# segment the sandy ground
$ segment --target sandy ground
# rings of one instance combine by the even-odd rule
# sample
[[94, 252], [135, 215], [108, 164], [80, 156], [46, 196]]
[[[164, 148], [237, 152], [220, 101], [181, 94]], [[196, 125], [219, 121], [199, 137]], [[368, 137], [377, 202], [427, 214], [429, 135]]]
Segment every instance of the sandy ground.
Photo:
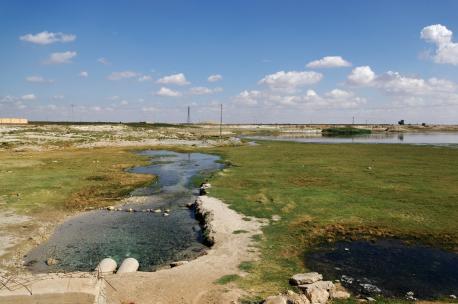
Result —
[[[230, 209], [226, 204], [215, 198], [205, 196], [199, 198], [204, 208], [213, 213], [213, 219], [211, 223], [215, 239], [215, 245], [209, 250], [207, 255], [198, 258], [184, 265], [155, 272], [139, 272], [130, 274], [112, 275], [105, 278], [108, 283], [105, 290], [108, 304], [135, 303], [135, 304], [148, 303], [164, 304], [171, 303], [195, 304], [200, 303], [236, 303], [242, 292], [233, 286], [224, 286], [213, 283], [224, 275], [235, 274], [244, 275], [238, 267], [241, 262], [254, 260], [258, 258], [258, 253], [252, 245], [252, 236], [261, 233], [261, 223], [254, 219], [250, 221], [243, 220], [243, 216]], [[247, 233], [234, 234], [234, 230], [246, 230]]]

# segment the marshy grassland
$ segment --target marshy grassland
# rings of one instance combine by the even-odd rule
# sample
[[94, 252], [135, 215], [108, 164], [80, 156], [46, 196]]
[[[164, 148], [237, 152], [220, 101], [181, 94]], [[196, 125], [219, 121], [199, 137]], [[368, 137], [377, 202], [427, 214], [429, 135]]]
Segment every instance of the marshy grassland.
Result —
[[430, 146], [366, 144], [310, 144], [262, 141], [254, 146], [216, 148], [211, 151], [220, 154], [229, 166], [211, 179], [213, 186], [211, 195], [222, 199], [237, 211], [249, 216], [271, 219], [278, 218], [263, 229], [263, 235], [260, 239], [261, 259], [248, 268], [249, 276], [236, 279], [239, 285], [255, 294], [265, 297], [288, 288], [288, 277], [307, 268], [304, 258], [305, 253], [318, 243], [345, 239], [391, 237], [430, 244], [458, 252], [458, 172], [456, 162], [458, 158], [458, 149]]
[[114, 202], [127, 194], [133, 189], [152, 181], [153, 176], [128, 173], [123, 169], [147, 163], [147, 158], [120, 148], [101, 148], [97, 149], [70, 149], [35, 152], [15, 152], [8, 150], [0, 152], [0, 209], [14, 209], [20, 213], [29, 214], [46, 213], [57, 210], [65, 212], [106, 205]]
[[[153, 181], [153, 176], [128, 173], [125, 168], [147, 164], [148, 158], [134, 152], [143, 149], [170, 149], [182, 152], [198, 152], [218, 154], [227, 166], [209, 177], [213, 186], [209, 195], [222, 199], [248, 220], [252, 217], [268, 219], [270, 223], [263, 228], [263, 233], [254, 237], [261, 253], [259, 261], [243, 261], [238, 268], [248, 275], [227, 275], [215, 281], [215, 285], [236, 284], [250, 293], [258, 300], [289, 288], [288, 279], [292, 274], [308, 270], [304, 255], [318, 244], [344, 239], [400, 238], [410, 242], [420, 242], [458, 252], [458, 166], [458, 149], [433, 146], [383, 144], [311, 144], [277, 141], [258, 141], [258, 145], [227, 145], [208, 147], [191, 145], [83, 148], [73, 146], [35, 151], [8, 149], [0, 150], [0, 212], [11, 210], [40, 221], [58, 221], [65, 214], [90, 208], [114, 205], [132, 190]], [[30, 225], [29, 230], [10, 232], [14, 235], [18, 233], [33, 234], [37, 226]], [[195, 176], [192, 181], [196, 187], [206, 176]], [[378, 303], [399, 303], [405, 301], [378, 299]], [[235, 230], [234, 234], [247, 233], [243, 230]], [[357, 300], [351, 299], [341, 302], [352, 303]]]

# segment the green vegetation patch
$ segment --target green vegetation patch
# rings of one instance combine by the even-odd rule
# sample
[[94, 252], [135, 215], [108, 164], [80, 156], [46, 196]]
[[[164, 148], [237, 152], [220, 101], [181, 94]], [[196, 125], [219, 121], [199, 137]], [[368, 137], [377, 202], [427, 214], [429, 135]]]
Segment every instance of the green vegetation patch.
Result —
[[215, 283], [221, 285], [225, 285], [229, 283], [233, 282], [239, 279], [241, 277], [235, 274], [231, 274], [229, 275], [225, 275], [215, 281]]
[[458, 171], [455, 165], [458, 155], [458, 149], [429, 146], [401, 145], [304, 144], [298, 143], [260, 141], [258, 146], [240, 147], [222, 147], [211, 150], [233, 163], [230, 174], [217, 174], [212, 179], [212, 195], [221, 198], [237, 211], [247, 216], [271, 219], [273, 215], [279, 215], [280, 219], [263, 228], [263, 237], [255, 236], [261, 250], [261, 260], [249, 275], [238, 280], [238, 284], [262, 296], [271, 295], [288, 288], [288, 279], [292, 274], [306, 270], [304, 259], [305, 253], [318, 243], [345, 239], [391, 237], [398, 237], [439, 246], [458, 252]]
[[326, 136], [343, 136], [358, 135], [371, 134], [372, 132], [371, 130], [367, 129], [356, 128], [350, 127], [339, 127], [341, 128], [335, 127], [337, 128], [330, 128], [324, 129], [322, 130], [322, 134]]
[[246, 272], [249, 272], [253, 270], [255, 266], [253, 262], [249, 261], [245, 261], [241, 263], [240, 262], [239, 269]]
[[77, 150], [71, 149], [55, 151], [37, 152], [22, 152], [4, 151], [0, 152], [0, 194], [2, 204], [0, 208], [12, 208], [25, 213], [41, 212], [47, 210], [55, 210], [70, 211], [113, 204], [122, 197], [130, 193], [134, 188], [146, 185], [154, 179], [152, 175], [134, 174], [124, 171], [129, 167], [146, 164], [148, 158], [129, 151], [113, 148], [97, 149]]
[[233, 234], [237, 234], [248, 233], [248, 231], [246, 230], [241, 229], [239, 230], [235, 230], [234, 229]]

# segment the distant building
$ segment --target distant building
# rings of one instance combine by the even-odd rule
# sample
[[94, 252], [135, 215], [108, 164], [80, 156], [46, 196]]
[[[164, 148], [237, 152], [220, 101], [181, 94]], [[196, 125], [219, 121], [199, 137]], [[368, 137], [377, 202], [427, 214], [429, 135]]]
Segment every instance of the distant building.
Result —
[[0, 118], [0, 124], [28, 124], [28, 120], [24, 118]]

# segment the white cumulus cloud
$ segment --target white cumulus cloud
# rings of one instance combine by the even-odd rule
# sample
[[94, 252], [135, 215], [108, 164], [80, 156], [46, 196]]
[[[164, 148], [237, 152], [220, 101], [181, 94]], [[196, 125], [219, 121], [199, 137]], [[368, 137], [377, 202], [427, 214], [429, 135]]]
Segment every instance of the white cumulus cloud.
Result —
[[244, 105], [253, 106], [258, 104], [258, 101], [262, 95], [261, 91], [256, 90], [252, 90], [248, 91], [249, 90], [244, 90], [235, 97], [235, 102]]
[[87, 71], [81, 71], [79, 74], [80, 77], [87, 78], [89, 75]]
[[167, 76], [160, 78], [157, 82], [161, 84], [166, 84], [181, 85], [179, 86], [190, 84], [183, 73], [177, 73], [179, 74], [175, 74]]
[[315, 84], [319, 82], [323, 78], [323, 74], [312, 71], [305, 71], [301, 72], [297, 71], [290, 71], [286, 72], [284, 71], [280, 71], [273, 74], [267, 75], [258, 82], [260, 84], [265, 84], [270, 88], [274, 90], [294, 91], [298, 88], [307, 85]]
[[49, 58], [45, 61], [45, 63], [50, 64], [64, 64], [71, 63], [72, 57], [73, 59], [76, 55], [77, 57], [77, 52], [73, 51], [67, 51], [65, 52], [60, 52], [52, 53]]
[[222, 75], [218, 74], [212, 74], [214, 75], [210, 75], [207, 80], [209, 81], [207, 82], [215, 82], [219, 81], [223, 79]]
[[54, 81], [54, 80], [43, 78], [45, 77], [35, 75], [34, 76], [30, 76], [26, 77], [26, 81], [32, 83], [53, 83]]
[[173, 90], [165, 87], [161, 87], [156, 93], [157, 96], [172, 97], [178, 97], [182, 95], [180, 92], [176, 91]]
[[106, 58], [102, 57], [98, 59], [97, 58], [97, 62], [98, 62], [104, 65], [109, 65], [111, 64]]
[[365, 99], [356, 95], [352, 92], [339, 89], [335, 89], [320, 96], [316, 91], [309, 89], [303, 94], [285, 94], [277, 94], [272, 91], [261, 91], [253, 90], [251, 91], [245, 90], [235, 97], [235, 103], [247, 106], [253, 106], [257, 105], [278, 108], [291, 107], [299, 109], [307, 108], [312, 109], [320, 109], [327, 108], [339, 109], [356, 108], [366, 103]]
[[144, 76], [140, 76], [138, 79], [139, 82], [143, 82], [152, 81], [152, 77], [148, 75], [142, 75]]
[[331, 68], [346, 67], [350, 67], [351, 63], [347, 61], [340, 56], [326, 56], [322, 58], [321, 59], [312, 61], [307, 64], [306, 67], [311, 68]]
[[76, 35], [70, 34], [65, 34], [60, 32], [56, 33], [45, 31], [35, 34], [25, 34], [27, 35], [20, 36], [20, 40], [36, 44], [44, 45], [51, 44], [57, 42], [65, 43], [66, 42], [71, 42], [75, 40], [76, 40]]
[[369, 84], [374, 80], [375, 76], [375, 74], [369, 66], [362, 66], [354, 68], [350, 74], [347, 78], [348, 83], [354, 85], [365, 85]]
[[109, 80], [114, 80], [112, 81], [126, 79], [137, 77], [141, 76], [140, 75], [139, 73], [132, 71], [121, 71], [119, 72], [112, 72], [108, 77]]
[[433, 55], [433, 59], [436, 63], [458, 65], [458, 43], [452, 41], [453, 36], [453, 32], [446, 27], [440, 24], [435, 24], [423, 28], [419, 36], [427, 42], [435, 44], [436, 46], [435, 54]]
[[365, 69], [356, 70], [355, 68], [348, 77], [348, 82], [356, 85], [372, 87], [377, 89], [381, 92], [390, 97], [393, 102], [399, 105], [417, 106], [430, 105], [445, 105], [458, 104], [458, 84], [452, 81], [446, 79], [442, 79], [434, 77], [426, 79], [416, 76], [403, 75], [398, 72], [391, 71], [378, 75], [372, 71], [369, 67], [364, 67]]
[[191, 95], [207, 95], [222, 92], [222, 88], [214, 88], [214, 89], [206, 87], [194, 87], [189, 90]]
[[36, 100], [36, 98], [35, 94], [28, 94], [21, 96], [21, 100], [26, 101], [31, 101]]

